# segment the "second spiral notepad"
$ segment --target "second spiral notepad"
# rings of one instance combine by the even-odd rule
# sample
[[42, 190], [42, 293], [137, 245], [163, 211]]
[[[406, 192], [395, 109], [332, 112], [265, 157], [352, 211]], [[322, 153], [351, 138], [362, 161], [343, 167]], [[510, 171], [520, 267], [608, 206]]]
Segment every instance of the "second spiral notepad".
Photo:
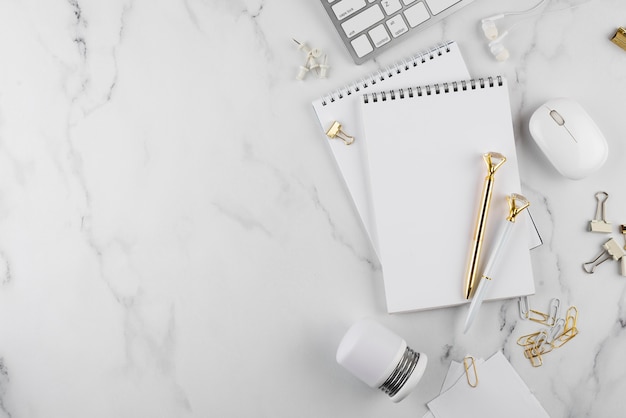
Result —
[[[361, 110], [369, 157], [372, 192], [388, 310], [392, 313], [436, 308], [466, 303], [463, 287], [468, 255], [484, 171], [482, 155], [493, 150], [507, 156], [507, 162], [495, 183], [491, 210], [493, 214], [507, 212], [505, 195], [521, 192], [507, 83], [504, 78], [497, 76], [370, 93], [362, 95]], [[510, 298], [535, 293], [529, 250], [528, 227], [518, 227], [498, 274], [502, 278], [493, 284], [490, 299]], [[502, 217], [493, 215], [488, 221], [483, 251], [489, 251], [493, 240], [494, 224]], [[526, 217], [519, 222], [530, 221]]]

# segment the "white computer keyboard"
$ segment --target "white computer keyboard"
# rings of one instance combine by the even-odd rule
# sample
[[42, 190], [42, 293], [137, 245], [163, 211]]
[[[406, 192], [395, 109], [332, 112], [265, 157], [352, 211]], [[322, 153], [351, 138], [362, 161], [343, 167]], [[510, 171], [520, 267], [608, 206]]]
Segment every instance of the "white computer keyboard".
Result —
[[474, 0], [320, 0], [332, 21], [355, 63], [360, 64], [419, 30], [423, 29], [441, 20], [455, 11], [472, 2]]

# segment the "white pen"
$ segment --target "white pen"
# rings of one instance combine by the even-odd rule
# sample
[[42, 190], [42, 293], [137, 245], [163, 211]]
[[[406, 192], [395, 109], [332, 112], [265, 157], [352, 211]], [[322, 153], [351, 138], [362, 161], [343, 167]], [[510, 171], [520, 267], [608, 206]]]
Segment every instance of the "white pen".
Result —
[[492, 275], [496, 268], [501, 258], [501, 253], [506, 246], [512, 231], [516, 216], [529, 206], [530, 204], [524, 196], [517, 194], [513, 194], [506, 197], [509, 207], [509, 214], [506, 219], [502, 223], [499, 229], [499, 234], [495, 245], [486, 265], [477, 288], [470, 304], [469, 310], [465, 321], [464, 334], [468, 331], [482, 303], [493, 280]]

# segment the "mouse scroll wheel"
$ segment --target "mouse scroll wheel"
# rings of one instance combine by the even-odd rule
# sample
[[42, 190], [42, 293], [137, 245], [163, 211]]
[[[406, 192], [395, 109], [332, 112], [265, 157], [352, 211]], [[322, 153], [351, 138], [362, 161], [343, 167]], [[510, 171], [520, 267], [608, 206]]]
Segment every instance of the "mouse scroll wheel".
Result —
[[550, 113], [549, 113], [553, 120], [560, 126], [564, 125], [565, 122], [563, 117], [555, 110], [551, 110]]

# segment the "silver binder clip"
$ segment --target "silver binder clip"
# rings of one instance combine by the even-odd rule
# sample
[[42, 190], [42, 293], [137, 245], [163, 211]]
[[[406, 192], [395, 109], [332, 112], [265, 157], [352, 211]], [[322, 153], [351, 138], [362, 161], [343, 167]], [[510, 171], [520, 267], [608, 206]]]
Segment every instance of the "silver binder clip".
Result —
[[603, 245], [604, 251], [599, 254], [595, 259], [589, 262], [583, 264], [583, 268], [586, 272], [590, 274], [594, 273], [595, 268], [603, 262], [612, 258], [615, 260], [619, 260], [626, 255], [626, 251], [620, 246], [614, 238], [611, 238]]
[[606, 222], [605, 213], [605, 203], [609, 196], [607, 192], [600, 191], [595, 194], [597, 201], [597, 205], [595, 217], [590, 223], [589, 228], [591, 232], [610, 233], [611, 231], [611, 223]]

